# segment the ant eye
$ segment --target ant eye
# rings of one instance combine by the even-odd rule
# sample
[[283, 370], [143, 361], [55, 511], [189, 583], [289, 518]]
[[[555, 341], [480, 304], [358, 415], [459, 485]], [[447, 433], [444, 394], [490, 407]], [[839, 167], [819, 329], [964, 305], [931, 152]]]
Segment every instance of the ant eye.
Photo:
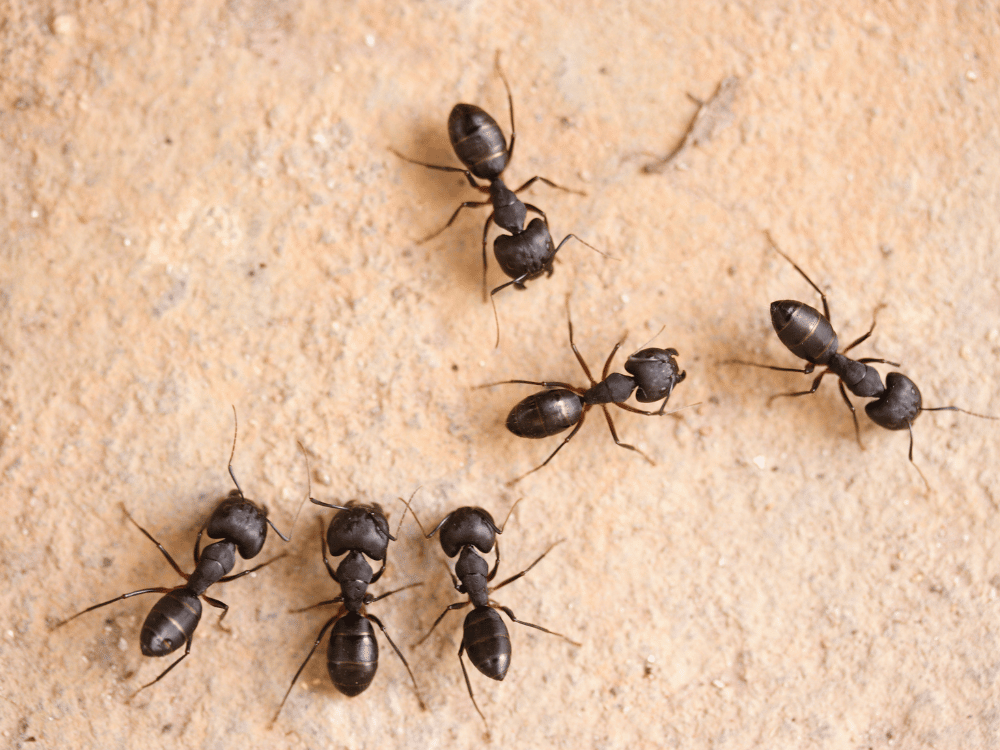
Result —
[[164, 639], [163, 642], [164, 647], [168, 649], [172, 648], [172, 640], [170, 639]]

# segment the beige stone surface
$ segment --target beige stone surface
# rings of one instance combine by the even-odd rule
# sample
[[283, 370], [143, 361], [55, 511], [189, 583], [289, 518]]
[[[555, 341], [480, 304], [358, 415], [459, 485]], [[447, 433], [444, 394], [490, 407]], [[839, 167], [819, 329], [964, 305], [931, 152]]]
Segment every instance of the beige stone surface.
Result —
[[[523, 495], [503, 539], [502, 575], [516, 573], [555, 540], [565, 540], [527, 576], [496, 595], [521, 618], [570, 635], [582, 647], [512, 624], [513, 666], [502, 684], [471, 674], [497, 748], [972, 748], [1000, 746], [997, 423], [949, 412], [923, 415], [914, 427], [914, 457], [932, 486], [928, 492], [907, 460], [907, 434], [882, 431], [861, 415], [863, 452], [831, 378], [814, 397], [768, 403], [768, 395], [807, 386], [806, 376], [723, 365], [731, 357], [795, 366], [769, 326], [768, 302], [788, 297], [819, 305], [813, 290], [765, 242], [766, 228], [827, 293], [843, 342], [863, 334], [880, 304], [877, 330], [857, 353], [899, 361], [928, 403], [997, 414], [1000, 289], [1000, 14], [995, 3], [800, 3], [548, 2], [0, 3], [0, 475], [0, 746], [32, 748], [481, 748], [485, 729], [470, 703], [457, 661], [461, 615], [453, 613], [424, 645], [414, 646], [442, 609], [456, 599], [438, 547], [406, 521], [376, 593], [421, 579], [424, 585], [371, 605], [410, 659], [429, 710], [421, 711], [403, 667], [382, 639], [382, 663], [370, 691], [348, 700], [331, 687], [320, 651], [272, 729], [269, 720], [328, 613], [291, 611], [337, 594], [320, 561], [317, 524], [331, 512], [307, 505], [288, 547], [272, 536], [261, 556], [290, 555], [254, 576], [210, 590], [231, 606], [226, 633], [208, 607], [188, 659], [159, 684], [127, 700], [170, 662], [140, 656], [138, 631], [154, 597], [135, 597], [51, 629], [69, 614], [127, 591], [182, 582], [122, 512], [123, 505], [189, 570], [195, 534], [229, 484], [232, 404], [241, 418], [234, 468], [247, 495], [266, 503], [277, 526], [287, 530], [307, 488], [297, 439], [307, 448], [317, 498], [383, 502], [398, 522], [401, 496], [422, 487], [413, 504], [426, 525], [460, 504], [481, 504], [500, 518]], [[493, 312], [481, 303], [479, 238], [485, 211], [468, 211], [434, 241], [419, 245], [464, 200], [478, 199], [462, 178], [401, 162], [389, 146], [418, 159], [455, 165], [444, 124], [454, 102], [478, 102], [507, 126], [505, 93], [492, 64], [498, 49], [513, 89], [519, 136], [508, 185], [538, 174], [587, 193], [586, 198], [535, 185], [527, 195], [548, 214], [556, 239], [572, 231], [614, 258], [568, 242], [553, 277], [496, 296], [504, 342], [495, 350]], [[677, 348], [688, 375], [670, 403], [701, 405], [660, 420], [614, 411], [619, 435], [655, 458], [655, 468], [614, 445], [598, 412], [548, 468], [507, 489], [504, 482], [538, 464], [559, 440], [523, 441], [504, 430], [505, 414], [530, 386], [473, 387], [506, 378], [584, 381], [567, 342], [565, 300], [570, 293], [578, 346], [596, 370], [626, 330], [625, 354], [648, 341]], [[702, 100], [728, 75], [740, 79], [730, 122], [656, 176], [641, 168], [679, 145]]]

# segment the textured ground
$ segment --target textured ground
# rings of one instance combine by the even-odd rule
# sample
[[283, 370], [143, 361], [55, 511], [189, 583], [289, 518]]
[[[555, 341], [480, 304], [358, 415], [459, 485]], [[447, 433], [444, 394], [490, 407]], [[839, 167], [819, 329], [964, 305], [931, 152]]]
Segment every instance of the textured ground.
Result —
[[[833, 381], [811, 397], [766, 405], [769, 394], [805, 386], [807, 377], [721, 364], [732, 357], [795, 365], [771, 331], [767, 303], [784, 297], [819, 304], [814, 291], [765, 242], [766, 228], [827, 293], [843, 341], [863, 334], [880, 304], [877, 331], [858, 353], [900, 361], [928, 403], [999, 413], [1000, 16], [994, 3], [765, 3], [373, 2], [47, 4], [6, 0], [0, 17], [0, 571], [0, 745], [32, 748], [241, 747], [480, 748], [485, 730], [468, 699], [457, 660], [461, 615], [453, 614], [423, 646], [413, 644], [455, 597], [439, 550], [406, 521], [377, 592], [422, 579], [425, 585], [371, 605], [409, 657], [429, 709], [421, 712], [405, 672], [386, 644], [373, 688], [353, 700], [334, 692], [318, 656], [271, 729], [270, 718], [327, 614], [288, 612], [337, 593], [320, 562], [316, 507], [303, 511], [289, 547], [271, 536], [261, 560], [287, 548], [290, 556], [256, 575], [212, 590], [231, 606], [226, 633], [209, 610], [184, 665], [127, 704], [167, 663], [140, 656], [137, 634], [153, 597], [135, 597], [51, 630], [62, 617], [127, 590], [180, 583], [158, 552], [124, 517], [123, 505], [188, 568], [194, 536], [228, 483], [233, 404], [241, 419], [234, 468], [246, 493], [266, 503], [278, 527], [287, 530], [307, 487], [299, 439], [309, 452], [315, 496], [383, 502], [397, 523], [403, 496], [422, 486], [413, 504], [426, 525], [459, 504], [481, 504], [500, 518], [523, 495], [503, 538], [502, 574], [519, 571], [555, 540], [565, 539], [534, 571], [496, 596], [520, 617], [579, 639], [581, 647], [513, 625], [514, 665], [503, 684], [471, 676], [497, 748], [974, 748], [1000, 745], [998, 424], [955, 413], [924, 414], [916, 424], [914, 456], [932, 486], [928, 492], [906, 459], [907, 437], [862, 421], [863, 453]], [[417, 244], [474, 194], [462, 178], [403, 163], [388, 147], [433, 163], [455, 164], [443, 123], [455, 101], [479, 102], [508, 129], [504, 90], [492, 64], [498, 49], [514, 92], [519, 137], [508, 183], [539, 174], [587, 193], [586, 198], [535, 185], [528, 199], [546, 210], [557, 239], [572, 231], [614, 258], [568, 242], [553, 277], [497, 296], [504, 343], [493, 350], [493, 313], [479, 299], [481, 211], [468, 211], [433, 242]], [[656, 459], [655, 468], [613, 444], [598, 412], [550, 466], [509, 490], [503, 483], [541, 461], [556, 443], [516, 439], [503, 428], [505, 414], [531, 387], [472, 388], [502, 378], [584, 381], [565, 335], [568, 293], [580, 348], [595, 369], [626, 330], [625, 354], [648, 341], [677, 348], [688, 375], [670, 403], [701, 405], [659, 420], [615, 411], [618, 433]], [[730, 108], [657, 175], [642, 168], [680, 145], [699, 107], [729, 75], [740, 81]]]

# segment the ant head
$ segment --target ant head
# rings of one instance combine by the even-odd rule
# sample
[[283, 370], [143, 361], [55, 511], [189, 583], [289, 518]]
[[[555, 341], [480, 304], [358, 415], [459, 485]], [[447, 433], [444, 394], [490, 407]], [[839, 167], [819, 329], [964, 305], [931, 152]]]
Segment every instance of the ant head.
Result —
[[908, 429], [921, 411], [922, 398], [919, 390], [912, 380], [901, 373], [893, 372], [887, 375], [885, 380], [886, 386], [884, 394], [876, 400], [866, 404], [865, 411], [874, 422], [885, 429], [894, 430]]
[[231, 491], [227, 497], [216, 507], [206, 526], [206, 533], [210, 538], [227, 540], [236, 544], [240, 556], [245, 559], [251, 559], [260, 552], [266, 540], [267, 532], [267, 523], [266, 514], [251, 501], [246, 499], [238, 489]]
[[503, 172], [509, 162], [509, 153], [504, 135], [495, 119], [481, 108], [475, 105], [459, 103], [454, 106], [448, 118], [448, 130], [450, 139], [457, 156], [475, 176], [492, 182]]
[[681, 371], [674, 358], [679, 355], [676, 349], [647, 348], [636, 352], [628, 357], [624, 367], [634, 378], [637, 387], [636, 398], [639, 402], [647, 403], [667, 398], [676, 384], [684, 380], [686, 373]]
[[502, 532], [502, 528], [498, 528], [489, 512], [479, 507], [466, 506], [453, 511], [439, 524], [441, 545], [444, 552], [448, 557], [455, 557], [462, 548], [472, 545], [485, 554], [493, 549], [496, 539], [495, 535]]
[[381, 506], [376, 503], [366, 504], [351, 500], [344, 506], [333, 506], [341, 509], [331, 520], [327, 533], [327, 541], [331, 555], [338, 556], [350, 550], [358, 550], [374, 560], [385, 560], [389, 540], [396, 540], [390, 533], [387, 519]]

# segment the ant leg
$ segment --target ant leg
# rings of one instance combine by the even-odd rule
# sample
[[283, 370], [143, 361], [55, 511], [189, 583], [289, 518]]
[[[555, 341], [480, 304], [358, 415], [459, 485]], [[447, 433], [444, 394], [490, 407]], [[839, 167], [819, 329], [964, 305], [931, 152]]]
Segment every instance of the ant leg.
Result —
[[369, 583], [375, 583], [380, 579], [386, 568], [387, 560], [387, 555], [382, 559], [382, 564], [378, 571], [374, 575]]
[[200, 543], [205, 528], [199, 530], [194, 548], [193, 557], [194, 555], [194, 563], [196, 568], [200, 558]]
[[413, 645], [418, 646], [427, 640], [437, 626], [446, 615], [451, 611], [463, 608], [471, 604], [471, 600], [466, 600], [466, 601], [453, 604], [448, 606], [435, 621], [430, 630], [418, 641]]
[[571, 385], [571, 384], [555, 381], [532, 381], [517, 379], [516, 380], [500, 381], [483, 384], [473, 388], [480, 389], [503, 384], [526, 384], [542, 386], [550, 388], [560, 388], [569, 390], [581, 396], [586, 390]]
[[[498, 569], [500, 561], [499, 542], [500, 541], [496, 540], [494, 545], [496, 556], [494, 566], [487, 576], [487, 582], [490, 582], [494, 579]], [[501, 529], [499, 533], [502, 533], [502, 529]]]
[[618, 437], [609, 411], [606, 405], [602, 404], [601, 407], [604, 413], [611, 433], [615, 443], [619, 446], [636, 452], [642, 456], [648, 461], [650, 465], [654, 466], [657, 464], [642, 451], [635, 446], [621, 442]]
[[507, 93], [508, 99], [510, 117], [511, 135], [508, 151], [508, 163], [512, 159], [516, 137], [516, 132], [514, 120], [514, 110], [512, 94], [508, 81], [500, 65], [500, 50], [497, 50], [495, 61], [495, 66], [498, 74], [504, 84]]
[[460, 204], [446, 224], [438, 230], [423, 238], [418, 240], [418, 244], [423, 244], [433, 239], [442, 233], [451, 226], [463, 208], [469, 208], [480, 207], [490, 205], [489, 201], [476, 202], [474, 201], [468, 201]]
[[374, 615], [366, 614], [365, 617], [376, 624], [382, 631], [384, 635], [405, 666], [411, 678], [417, 698], [422, 710], [426, 710], [426, 706], [423, 700], [411, 669], [406, 659], [391, 638], [382, 622]]
[[533, 562], [525, 569], [518, 573], [506, 579], [499, 584], [488, 589], [491, 592], [495, 591], [521, 578], [540, 562], [553, 548], [566, 540], [559, 540], [554, 543]]
[[169, 593], [175, 590], [171, 588], [159, 587], [155, 588], [148, 588], [127, 593], [107, 601], [89, 607], [57, 623], [52, 629], [59, 628], [74, 619], [86, 613], [97, 609], [118, 601], [130, 598], [134, 596], [150, 593]]
[[324, 531], [322, 519], [319, 519], [319, 528], [321, 540], [321, 545], [324, 563], [329, 575], [335, 582], [340, 583], [335, 571], [328, 559], [328, 552], [326, 544], [326, 538]]
[[295, 674], [291, 683], [274, 717], [271, 722], [272, 726], [275, 723], [294, 685], [322, 640], [326, 632], [330, 627], [338, 618], [334, 616], [324, 625], [306, 658]]
[[787, 260], [814, 289], [821, 297], [824, 310], [824, 314], [829, 322], [831, 319], [827, 299], [824, 293], [820, 289], [790, 257], [780, 250], [769, 231], [765, 230], [765, 235], [774, 250]]
[[453, 583], [453, 587], [461, 593], [462, 586], [460, 581], [451, 569], [446, 562], [442, 561], [442, 565], [443, 565], [450, 576]]
[[805, 395], [810, 395], [816, 392], [821, 382], [823, 377], [832, 371], [828, 369], [821, 372], [813, 382], [811, 389], [807, 391], [776, 394], [772, 395], [769, 399], [768, 404], [770, 406], [776, 398], [783, 397], [795, 397]]
[[240, 578], [256, 571], [271, 564], [276, 561], [287, 556], [287, 553], [282, 553], [267, 561], [239, 573], [224, 577], [219, 579], [219, 582], [228, 582]]
[[[868, 331], [863, 335], [857, 339], [839, 353], [845, 354], [852, 349], [870, 337], [875, 327], [876, 323], [877, 314], [885, 305], [881, 304], [874, 310], [872, 323]], [[884, 360], [876, 359], [870, 360], [858, 360], [861, 361], [881, 362], [891, 364], [894, 366], [901, 366], [896, 363], [889, 363]]]
[[228, 605], [221, 601], [202, 594], [203, 599], [212, 606], [223, 610], [223, 612], [219, 619], [218, 624], [221, 630], [228, 633], [232, 632], [230, 629], [223, 626], [222, 622], [228, 613], [229, 609]]
[[525, 203], [524, 205], [527, 210], [533, 212], [537, 214], [541, 217], [547, 228], [549, 227], [548, 222], [546, 214], [541, 210], [534, 205]]
[[475, 708], [486, 725], [487, 734], [489, 734], [489, 726], [483, 714], [475, 700], [470, 680], [462, 657], [465, 650], [465, 639], [463, 637], [458, 654], [465, 681], [467, 686], [468, 692]]
[[436, 165], [412, 159], [403, 155], [390, 146], [389, 151], [403, 160], [417, 165], [436, 170], [441, 171], [462, 173], [466, 178], [472, 187], [483, 192], [488, 192], [488, 188], [481, 185], [477, 182], [469, 170], [452, 166]]
[[891, 366], [900, 367], [902, 364], [879, 358], [863, 358], [855, 361], [865, 363], [881, 363], [888, 364]]
[[290, 610], [290, 613], [299, 613], [336, 603], [341, 603], [345, 600], [341, 594], [333, 599], [322, 601], [306, 607], [294, 610]]
[[378, 601], [401, 591], [423, 585], [423, 582], [416, 582], [384, 593], [369, 600], [366, 604]]
[[846, 392], [843, 381], [838, 381], [839, 389], [843, 399], [851, 411], [856, 433], [856, 438], [860, 448], [865, 450], [860, 438], [860, 430], [855, 408], [849, 399]]
[[567, 188], [558, 184], [557, 184], [546, 178], [538, 176], [534, 176], [512, 192], [516, 194], [528, 188], [536, 182], [541, 182], [551, 187], [570, 193], [582, 196], [586, 196], [586, 193], [578, 190]]
[[129, 698], [127, 702], [129, 702], [137, 696], [139, 692], [148, 688], [160, 681], [164, 677], [186, 658], [190, 654], [193, 638], [193, 634], [187, 638], [186, 648], [183, 655], [164, 670], [157, 678], [141, 687], [134, 693]]
[[149, 540], [153, 542], [165, 557], [174, 570], [186, 580], [190, 578], [189, 574], [184, 573], [175, 561], [167, 551], [148, 531], [138, 524], [125, 508], [122, 506], [124, 512], [127, 517]]
[[580, 420], [572, 431], [548, 457], [543, 463], [524, 474], [506, 483], [506, 487], [510, 487], [531, 474], [539, 470], [548, 464], [555, 456], [577, 433], [583, 425], [586, 412], [581, 413]]
[[781, 367], [737, 359], [723, 360], [720, 364], [735, 364], [785, 372], [792, 372], [806, 374], [811, 374], [815, 369], [815, 364], [809, 363], [803, 368], [793, 368]]
[[607, 380], [612, 360], [614, 356], [624, 343], [625, 339], [624, 337], [614, 346], [606, 361], [602, 373], [602, 381]]
[[912, 424], [911, 422], [907, 422], [910, 440], [909, 449], [909, 458], [910, 462], [917, 471], [924, 483], [927, 490], [930, 491], [931, 488], [926, 478], [923, 473], [913, 460], [913, 445]]
[[[572, 321], [569, 309], [569, 301], [567, 298], [567, 313], [569, 337], [571, 348], [590, 382], [591, 386], [596, 385], [596, 381], [592, 377], [590, 370], [574, 342]], [[620, 342], [612, 352], [612, 356], [617, 349], [621, 344]]]
[[547, 629], [541, 626], [523, 621], [517, 619], [508, 607], [495, 603], [491, 602], [490, 606], [495, 609], [499, 609], [505, 612], [513, 622], [537, 629], [543, 632], [560, 637], [572, 644], [576, 646], [582, 646], [582, 644], [573, 640], [562, 634]]
[[703, 402], [697, 402], [695, 403], [686, 405], [673, 410], [669, 412], [659, 411], [648, 411], [629, 406], [630, 405], [615, 403], [613, 405], [624, 410], [642, 415], [653, 416], [667, 416], [675, 414], [684, 409], [699, 405]]

